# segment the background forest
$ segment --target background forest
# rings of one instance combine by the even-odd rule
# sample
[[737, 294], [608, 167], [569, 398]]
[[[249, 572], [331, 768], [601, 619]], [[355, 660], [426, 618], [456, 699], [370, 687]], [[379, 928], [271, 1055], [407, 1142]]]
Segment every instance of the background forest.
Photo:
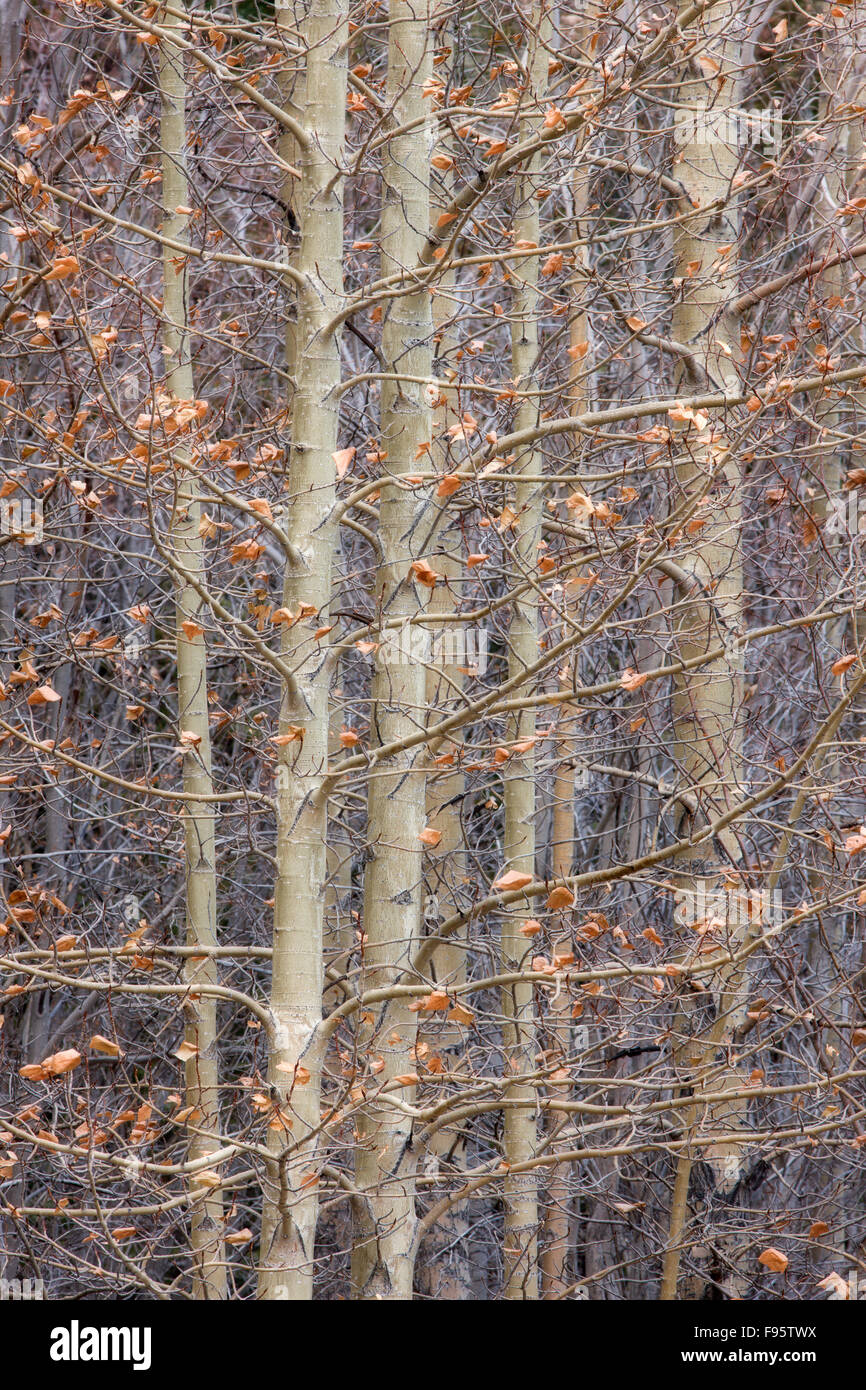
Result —
[[866, 1034], [865, 873], [866, 32], [863, 0], [575, 0], [245, 0], [239, 3], [1, 0], [0, 68], [0, 1278], [42, 1278], [48, 1298], [179, 1300], [796, 1300], [856, 1298], [866, 1276]]

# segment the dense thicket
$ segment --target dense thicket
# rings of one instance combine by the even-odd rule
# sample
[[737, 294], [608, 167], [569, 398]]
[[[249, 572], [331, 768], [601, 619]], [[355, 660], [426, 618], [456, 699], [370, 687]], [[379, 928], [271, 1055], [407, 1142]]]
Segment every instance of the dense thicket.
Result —
[[864, 551], [866, 45], [859, 3], [488, 0], [306, 0], [228, 4], [2, 1], [0, 345], [0, 1277], [42, 1277], [52, 1298], [793, 1299], [848, 1296], [866, 1271], [864, 1239]]

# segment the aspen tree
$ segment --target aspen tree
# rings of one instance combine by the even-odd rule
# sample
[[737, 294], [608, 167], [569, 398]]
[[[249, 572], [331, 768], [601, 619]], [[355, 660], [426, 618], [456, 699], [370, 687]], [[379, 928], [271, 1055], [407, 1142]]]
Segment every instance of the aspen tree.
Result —
[[[271, 998], [272, 1029], [268, 1077], [276, 1101], [269, 1136], [272, 1155], [264, 1191], [259, 1298], [305, 1300], [312, 1297], [318, 1203], [313, 1134], [319, 1126], [323, 1041], [321, 1035], [327, 823], [327, 801], [319, 794], [328, 759], [330, 669], [325, 642], [310, 642], [311, 631], [301, 623], [281, 625], [281, 655], [293, 671], [295, 683], [283, 682], [278, 738], [276, 871]], [[339, 338], [333, 318], [342, 306], [343, 182], [340, 163], [344, 137], [347, 72], [347, 9], [343, 0], [311, 0], [303, 27], [304, 53], [303, 102], [305, 126], [294, 131], [300, 176], [295, 203], [299, 232], [295, 373], [290, 460], [287, 477], [287, 531], [295, 550], [286, 567], [281, 605], [296, 615], [308, 604], [324, 628], [331, 596], [335, 530], [333, 522], [340, 377]], [[290, 30], [290, 11], [280, 10], [277, 18]]]
[[[194, 458], [183, 444], [176, 448], [177, 488], [171, 516], [170, 545], [175, 565], [178, 722], [183, 753], [183, 790], [203, 800], [189, 800], [184, 810], [187, 943], [209, 953], [217, 945], [217, 895], [212, 765], [207, 682], [207, 650], [202, 622], [203, 605], [199, 590], [204, 576], [204, 540], [200, 526], [202, 511]], [[219, 1067], [216, 999], [195, 987], [217, 983], [216, 959], [206, 955], [191, 958], [187, 970], [190, 992], [186, 1006], [186, 1102], [193, 1109], [189, 1119], [191, 1161], [205, 1157], [219, 1146]], [[160, 139], [162, 169], [163, 235], [179, 239], [185, 235], [189, 220], [188, 203], [185, 57], [171, 39], [184, 33], [181, 7], [172, 7], [159, 14], [165, 33], [159, 47]], [[164, 251], [162, 344], [165, 361], [165, 386], [172, 403], [193, 403], [194, 387], [188, 317], [188, 268], [167, 246]], [[221, 1191], [193, 1181], [191, 1215], [194, 1297], [219, 1300], [227, 1296], [222, 1237], [223, 1207]]]
[[[553, 787], [551, 873], [555, 879], [568, 877], [573, 871], [575, 852], [575, 803], [579, 794], [581, 760], [576, 755], [581, 723], [574, 709], [565, 703], [559, 715], [558, 760]], [[541, 1257], [542, 1297], [556, 1300], [567, 1289], [567, 1267], [570, 1243], [572, 1185], [569, 1173], [557, 1167], [550, 1170], [544, 1197], [544, 1246]], [[577, 274], [574, 278], [574, 302], [569, 322], [569, 409], [578, 416], [588, 407], [585, 377], [590, 366], [590, 326], [585, 304], [585, 282]], [[554, 1055], [548, 1060], [568, 1064], [573, 1033], [570, 1020], [572, 1004], [566, 993], [550, 1003], [549, 1027]], [[575, 168], [571, 183], [575, 235], [582, 240], [586, 234], [586, 216], [589, 197], [589, 171], [581, 162], [581, 139], [576, 140]], [[570, 587], [562, 594], [563, 638], [567, 633], [571, 614]], [[571, 29], [574, 44], [579, 47], [585, 38], [585, 22], [577, 15]], [[567, 663], [559, 675], [563, 692], [572, 687], [572, 671]], [[551, 1115], [547, 1127], [554, 1133], [564, 1125], [561, 1120]], [[581, 268], [586, 271], [588, 258], [585, 246], [579, 253]], [[579, 661], [578, 650], [572, 656], [573, 663]]]
[[[516, 1078], [504, 1094], [519, 1105], [506, 1108], [503, 1123], [503, 1153], [509, 1168], [533, 1157], [536, 1144], [536, 1120], [533, 1108], [525, 1104], [533, 1091], [521, 1078], [533, 1068], [535, 1039], [532, 984], [517, 982], [503, 987], [503, 1042], [506, 1076]], [[534, 875], [536, 851], [535, 800], [535, 709], [529, 708], [513, 720], [509, 739], [525, 746], [508, 760], [504, 782], [505, 827], [503, 850], [507, 870]], [[538, 1297], [537, 1240], [538, 1218], [537, 1177], [532, 1171], [511, 1176], [507, 1170], [504, 1180], [505, 1229], [504, 1294], [508, 1300], [532, 1300]], [[515, 419], [515, 429], [531, 428], [538, 419], [537, 383], [538, 333], [538, 262], [534, 256], [518, 262], [513, 271], [511, 342], [513, 376], [523, 397]], [[537, 482], [517, 480], [514, 492], [514, 527], [506, 532], [516, 564], [524, 571], [535, 572], [541, 535], [541, 493]], [[532, 588], [513, 603], [509, 633], [509, 678], [518, 677], [538, 659], [538, 597]], [[535, 6], [528, 24], [524, 62], [528, 102], [539, 104], [546, 86], [548, 65], [549, 9], [545, 3]], [[538, 245], [540, 237], [538, 204], [535, 195], [540, 156], [534, 153], [517, 179], [514, 243]], [[527, 941], [520, 931], [520, 916], [513, 910], [502, 918], [501, 963], [505, 971], [517, 970], [526, 953]], [[537, 473], [541, 457], [529, 447], [520, 459], [520, 472]], [[534, 125], [529, 117], [523, 123], [527, 133]]]
[[[409, 736], [423, 725], [427, 676], [424, 662], [410, 659], [404, 638], [437, 581], [426, 556], [417, 547], [427, 528], [412, 526], [418, 504], [400, 477], [411, 472], [421, 449], [430, 443], [431, 401], [428, 386], [432, 359], [432, 318], [429, 293], [424, 288], [395, 299], [386, 310], [381, 349], [392, 378], [382, 385], [381, 450], [387, 482], [382, 488], [379, 529], [382, 559], [375, 578], [375, 599], [382, 625], [371, 694], [371, 737], [374, 745]], [[389, 759], [370, 782], [368, 808], [369, 857], [364, 880], [365, 977], [370, 987], [383, 987], [410, 963], [421, 929], [425, 808], [423, 753], [416, 749]], [[413, 1149], [411, 1116], [393, 1106], [372, 1101], [362, 1115], [355, 1169], [357, 1230], [352, 1263], [352, 1281], [356, 1298], [409, 1300], [412, 1296], [416, 1244], [415, 1179], [418, 1157]], [[415, 266], [426, 238], [430, 209], [429, 175], [430, 137], [423, 87], [431, 69], [428, 7], [413, 0], [390, 0], [387, 95], [401, 133], [390, 136], [383, 159], [382, 268], [384, 274]], [[370, 1079], [369, 1089], [415, 1075], [414, 1049], [418, 1016], [406, 1000], [395, 999], [378, 1008], [366, 1031], [366, 1045], [385, 1067]], [[400, 1096], [411, 1104], [413, 1083], [400, 1080]]]
[[[723, 658], [703, 664], [700, 674], [673, 679], [674, 760], [686, 787], [704, 816], [718, 816], [741, 794], [742, 609], [741, 482], [736, 446], [727, 443], [725, 418], [698, 416], [680, 423], [675, 433], [677, 499], [702, 499], [701, 526], [684, 567], [689, 578], [678, 596], [676, 651], [681, 660], [704, 654], [723, 642]], [[737, 389], [735, 325], [725, 311], [736, 285], [739, 227], [732, 182], [738, 167], [737, 124], [728, 118], [736, 99], [735, 46], [731, 33], [734, 12], [729, 4], [719, 4], [696, 21], [691, 32], [701, 45], [680, 80], [674, 129], [678, 158], [674, 170], [684, 190], [684, 218], [674, 235], [674, 301], [671, 337], [684, 348], [679, 373], [681, 391], [688, 381], [711, 383], [713, 389], [733, 392]], [[725, 870], [735, 873], [742, 854], [736, 836], [727, 832], [720, 839], [722, 854], [711, 857], [689, 852], [678, 857], [687, 905], [697, 904], [706, 884], [712, 894], [725, 888]], [[677, 1161], [661, 1299], [674, 1300], [694, 1153], [688, 1147]], [[690, 1068], [700, 1062], [705, 1048], [695, 1039], [697, 1007], [689, 1004], [678, 1017], [683, 1036], [677, 1059], [687, 1086]], [[742, 1167], [739, 1147], [732, 1144], [707, 1157], [722, 1190], [734, 1185]], [[726, 1129], [736, 1122], [736, 1107], [719, 1107], [714, 1114]], [[684, 1130], [689, 1135], [699, 1110], [684, 1106]], [[736, 1086], [741, 1078], [736, 1071], [724, 1076], [721, 1087]], [[702, 822], [686, 809], [683, 824]], [[738, 930], [736, 922], [725, 924], [731, 941]], [[720, 1010], [724, 999], [721, 990], [715, 997]]]

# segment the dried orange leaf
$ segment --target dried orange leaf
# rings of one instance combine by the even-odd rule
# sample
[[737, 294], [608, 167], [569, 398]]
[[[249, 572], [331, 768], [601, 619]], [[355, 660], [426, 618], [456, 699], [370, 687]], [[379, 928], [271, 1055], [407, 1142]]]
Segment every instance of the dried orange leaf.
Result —
[[442, 498], [450, 496], [458, 490], [462, 485], [462, 480], [456, 475], [450, 474], [443, 477], [436, 491], [436, 496]]
[[846, 1301], [850, 1299], [850, 1290], [847, 1281], [838, 1273], [834, 1271], [817, 1283], [817, 1288], [824, 1290], [834, 1295], [837, 1300]]
[[442, 991], [435, 991], [430, 994], [422, 998], [420, 1006], [421, 1011], [430, 1012], [438, 1011], [448, 1009], [450, 1001], [446, 992]]
[[789, 1262], [787, 1257], [775, 1247], [768, 1247], [758, 1257], [760, 1263], [773, 1272], [778, 1273], [783, 1273], [788, 1267]]
[[492, 885], [495, 890], [508, 891], [524, 887], [533, 882], [533, 875], [528, 873], [514, 870], [509, 870], [499, 877]]
[[430, 588], [434, 588], [438, 580], [441, 576], [424, 560], [420, 560], [413, 563], [410, 567], [410, 572], [418, 582]]
[[620, 678], [620, 685], [627, 690], [633, 690], [638, 688], [645, 684], [649, 678], [647, 674], [642, 674], [629, 667], [622, 674]]
[[335, 452], [332, 457], [335, 464], [338, 478], [342, 479], [347, 472], [356, 454], [356, 448], [353, 446]]
[[831, 671], [836, 675], [841, 675], [857, 662], [857, 658], [856, 654], [851, 654], [842, 657], [832, 664]]
[[41, 1066], [46, 1073], [54, 1076], [63, 1074], [72, 1070], [80, 1064], [82, 1059], [81, 1053], [74, 1049], [66, 1049], [53, 1054], [43, 1060]]
[[242, 1228], [241, 1230], [227, 1233], [223, 1238], [226, 1244], [237, 1247], [248, 1244], [253, 1238], [253, 1232], [248, 1228]]
[[28, 705], [37, 706], [61, 701], [62, 696], [48, 685], [41, 685], [34, 690], [27, 698]]
[[560, 910], [572, 906], [574, 902], [574, 897], [571, 891], [567, 887], [561, 886], [553, 889], [548, 898], [546, 905], [549, 910]]
[[471, 1010], [457, 1003], [447, 1014], [448, 1021], [452, 1022], [456, 1022], [465, 1026], [471, 1026], [474, 1022], [474, 1015]]

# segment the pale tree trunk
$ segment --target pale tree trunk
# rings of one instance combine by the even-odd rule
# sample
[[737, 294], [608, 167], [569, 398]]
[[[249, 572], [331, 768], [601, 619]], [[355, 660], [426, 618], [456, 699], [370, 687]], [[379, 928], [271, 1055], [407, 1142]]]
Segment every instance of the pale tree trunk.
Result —
[[[338, 793], [328, 804], [326, 926], [324, 940], [324, 958], [332, 971], [343, 972], [352, 944], [352, 922], [349, 905], [351, 890], [351, 843], [343, 821], [344, 801]], [[303, 122], [304, 74], [290, 64], [278, 73], [281, 106], [299, 123]], [[285, 288], [287, 310], [284, 344], [284, 361], [287, 375], [294, 383], [298, 359], [298, 328], [296, 291], [288, 281]], [[282, 129], [278, 149], [284, 174], [280, 196], [285, 207], [294, 210], [295, 197], [295, 178], [287, 169], [296, 166], [298, 159], [297, 141], [292, 130]], [[335, 699], [329, 718], [329, 754], [332, 761], [338, 758], [342, 750], [340, 739], [341, 724], [340, 691], [338, 687], [333, 692]], [[286, 29], [290, 44], [293, 38], [293, 10], [277, 5], [275, 12], [277, 30]], [[286, 221], [283, 252], [288, 263], [297, 259], [297, 246], [292, 247], [293, 237], [288, 217]], [[326, 987], [323, 1000], [325, 1009], [343, 1001], [342, 990], [329, 991]], [[340, 675], [339, 658], [334, 664], [334, 682], [338, 686]], [[291, 404], [287, 412], [287, 425], [291, 419]]]
[[[553, 784], [552, 847], [551, 872], [554, 879], [567, 877], [573, 872], [575, 848], [576, 749], [579, 732], [579, 719], [573, 707], [562, 705], [557, 740], [557, 768]], [[563, 1295], [568, 1285], [567, 1269], [570, 1241], [572, 1189], [568, 1167], [552, 1167], [547, 1181], [541, 1262], [542, 1298], [553, 1300]], [[589, 364], [589, 319], [584, 307], [585, 279], [579, 275], [574, 280], [576, 301], [569, 324], [570, 373], [569, 410], [577, 417], [589, 407], [584, 376]], [[550, 1005], [548, 1025], [556, 1061], [567, 1064], [572, 1046], [571, 999], [565, 990]], [[581, 141], [578, 136], [572, 185], [575, 236], [585, 236], [589, 186], [588, 168], [581, 163]], [[570, 586], [565, 586], [561, 600], [564, 618], [563, 639], [568, 631]], [[578, 18], [573, 24], [574, 41], [582, 44], [586, 25]], [[563, 690], [571, 689], [571, 671], [566, 664], [559, 679]], [[552, 1113], [547, 1126], [550, 1132], [563, 1126]], [[588, 260], [586, 247], [577, 250], [578, 258], [585, 268]], [[549, 1066], [555, 1059], [550, 1055], [547, 1060]]]
[[[327, 820], [327, 802], [319, 793], [327, 766], [329, 685], [326, 643], [321, 642], [311, 656], [310, 628], [301, 623], [281, 626], [281, 655], [295, 674], [295, 685], [285, 680], [281, 699], [277, 786], [277, 840], [271, 999], [273, 1023], [268, 1074], [274, 1106], [269, 1132], [270, 1161], [265, 1183], [258, 1297], [299, 1301], [312, 1298], [317, 1213], [316, 1141], [312, 1134], [319, 1124], [323, 1041], [321, 1035]], [[341, 166], [345, 121], [348, 27], [345, 0], [311, 0], [303, 26], [306, 54], [304, 113], [309, 135], [297, 141], [300, 182], [295, 204], [299, 229], [297, 321], [293, 329], [296, 385], [292, 403], [292, 442], [287, 484], [287, 525], [296, 550], [285, 570], [282, 605], [295, 615], [308, 603], [318, 612], [316, 622], [326, 627], [336, 541], [334, 515], [340, 355], [332, 320], [342, 306], [343, 188]], [[293, 33], [294, 11], [279, 9], [276, 18]]]
[[[698, 671], [674, 679], [674, 756], [682, 785], [698, 799], [699, 814], [684, 816], [679, 828], [681, 835], [724, 812], [737, 798], [741, 776], [739, 712], [742, 698], [741, 658], [735, 644], [741, 625], [742, 565], [739, 547], [741, 508], [739, 465], [733, 456], [722, 460], [726, 447], [722, 422], [696, 420], [675, 436], [677, 501], [709, 494], [710, 502], [699, 514], [703, 524], [682, 567], [697, 584], [680, 593], [675, 649], [678, 659], [700, 658], [721, 642], [728, 644], [728, 656], [703, 664]], [[733, 13], [729, 4], [719, 4], [696, 24], [695, 32], [710, 37], [705, 50], [720, 70], [708, 81], [694, 59], [680, 86], [676, 117], [680, 158], [674, 172], [686, 191], [681, 207], [694, 213], [674, 234], [674, 275], [680, 283], [675, 291], [672, 337], [691, 351], [695, 378], [704, 373], [715, 389], [738, 389], [733, 357], [738, 345], [724, 312], [735, 288], [738, 220], [729, 189], [738, 165], [737, 145], [725, 123], [715, 119], [737, 100], [732, 73], [737, 56], [730, 35]], [[665, 1301], [676, 1299], [681, 1246], [688, 1219], [688, 1191], [694, 1155], [688, 1148], [678, 1158], [660, 1298]], [[735, 869], [740, 853], [735, 834], [722, 835], [723, 854], [680, 856], [681, 882], [688, 903], [696, 903], [703, 883], [721, 890], [725, 868]], [[683, 1006], [676, 1026], [681, 1036], [675, 1055], [683, 1087], [706, 1051], [693, 1006]], [[704, 1152], [720, 1191], [731, 1191], [743, 1171], [740, 1146], [730, 1145], [716, 1153]], [[737, 1121], [733, 1108], [719, 1106], [708, 1121], [728, 1128]], [[697, 1103], [680, 1112], [686, 1139], [701, 1115]], [[697, 211], [719, 197], [729, 199], [724, 208], [705, 215]], [[733, 1071], [721, 1081], [714, 1077], [714, 1090], [737, 1084], [741, 1078]], [[737, 923], [727, 925], [726, 940], [736, 945]], [[717, 483], [707, 491], [706, 478], [711, 468], [717, 471]]]
[[[195, 586], [204, 583], [204, 560], [199, 491], [189, 450], [181, 446], [175, 452], [179, 472], [170, 530], [171, 549], [179, 570], [176, 577], [176, 641], [178, 684], [178, 722], [183, 745], [183, 792], [202, 801], [188, 800], [184, 807], [187, 944], [210, 952], [217, 946], [217, 899], [212, 771], [207, 692], [207, 652], [201, 622], [202, 600]], [[216, 1000], [199, 989], [217, 983], [215, 956], [191, 957], [186, 971], [190, 989], [186, 1004], [186, 1043], [192, 1051], [186, 1062], [186, 1103], [191, 1107], [189, 1160], [202, 1159], [219, 1147], [219, 1074]], [[189, 215], [179, 210], [188, 206], [185, 58], [167, 38], [160, 43], [160, 141], [162, 161], [163, 234], [175, 240], [186, 240]], [[164, 252], [164, 313], [162, 334], [167, 392], [178, 401], [193, 401], [194, 390], [188, 322], [188, 269], [168, 247]], [[201, 1184], [192, 1186], [191, 1237], [194, 1297], [216, 1301], [226, 1297], [222, 1195], [220, 1189]], [[159, 16], [166, 33], [181, 33], [184, 26], [177, 7]]]
[[[425, 812], [424, 754], [416, 750], [388, 761], [370, 781], [368, 817], [369, 855], [364, 886], [365, 980], [370, 987], [381, 988], [408, 966], [420, 938]], [[358, 1121], [360, 1135], [355, 1167], [357, 1228], [352, 1257], [352, 1281], [355, 1298], [411, 1300], [417, 1231], [415, 1196], [417, 1156], [412, 1147], [411, 1118], [399, 1109], [372, 1099]], [[388, 98], [396, 124], [418, 123], [390, 140], [383, 163], [382, 270], [386, 275], [417, 263], [429, 225], [429, 134], [423, 86], [431, 71], [427, 3], [391, 0], [389, 11]], [[411, 490], [392, 483], [382, 488], [379, 531], [382, 556], [374, 594], [384, 622], [371, 691], [371, 746], [412, 735], [424, 721], [426, 674], [424, 662], [407, 659], [406, 622], [419, 611], [419, 592], [411, 567], [419, 559], [412, 524], [417, 505]], [[431, 407], [425, 384], [407, 380], [382, 382], [382, 432], [385, 471], [396, 478], [417, 468], [418, 449], [430, 441]], [[381, 350], [390, 371], [427, 381], [432, 367], [432, 318], [427, 289], [395, 299], [386, 311]], [[413, 1072], [417, 1019], [407, 1000], [393, 1000], [380, 1007], [362, 1040], [373, 1055], [384, 1058], [384, 1068], [368, 1081], [369, 1091]], [[403, 1084], [399, 1096], [411, 1104], [415, 1087]]]
[[[521, 1302], [538, 1298], [537, 1242], [538, 1238], [538, 1183], [534, 1171], [512, 1174], [510, 1168], [533, 1158], [537, 1143], [534, 1087], [518, 1079], [535, 1068], [535, 1031], [532, 983], [518, 982], [502, 988], [503, 1040], [506, 1076], [515, 1078], [504, 1092], [505, 1100], [518, 1103], [505, 1106], [503, 1126], [503, 1157], [509, 1167], [504, 1178], [504, 1298]], [[519, 390], [527, 395], [516, 412], [515, 431], [534, 427], [539, 417], [539, 404], [530, 394], [537, 385], [538, 328], [538, 265], [536, 256], [516, 262], [512, 273], [512, 371]], [[506, 765], [504, 793], [505, 820], [504, 855], [506, 869], [534, 875], [536, 850], [534, 749], [531, 742], [524, 752], [515, 752]], [[519, 572], [536, 574], [541, 533], [541, 491], [537, 482], [517, 480], [514, 493], [515, 524], [508, 535]], [[508, 679], [518, 678], [538, 658], [538, 602], [532, 587], [513, 604], [509, 633]], [[548, 53], [540, 38], [550, 30], [549, 9], [545, 3], [534, 6], [528, 25], [526, 58], [529, 102], [541, 102], [547, 81]], [[535, 196], [539, 158], [534, 155], [517, 181], [514, 240], [540, 243], [538, 203]], [[506, 973], [520, 968], [526, 954], [527, 938], [520, 932], [521, 912], [515, 908], [502, 917], [501, 966]], [[508, 737], [519, 744], [534, 739], [536, 720], [532, 707], [514, 718]], [[537, 474], [541, 457], [529, 447], [518, 461], [519, 472]], [[524, 124], [527, 135], [534, 124], [528, 119]]]

